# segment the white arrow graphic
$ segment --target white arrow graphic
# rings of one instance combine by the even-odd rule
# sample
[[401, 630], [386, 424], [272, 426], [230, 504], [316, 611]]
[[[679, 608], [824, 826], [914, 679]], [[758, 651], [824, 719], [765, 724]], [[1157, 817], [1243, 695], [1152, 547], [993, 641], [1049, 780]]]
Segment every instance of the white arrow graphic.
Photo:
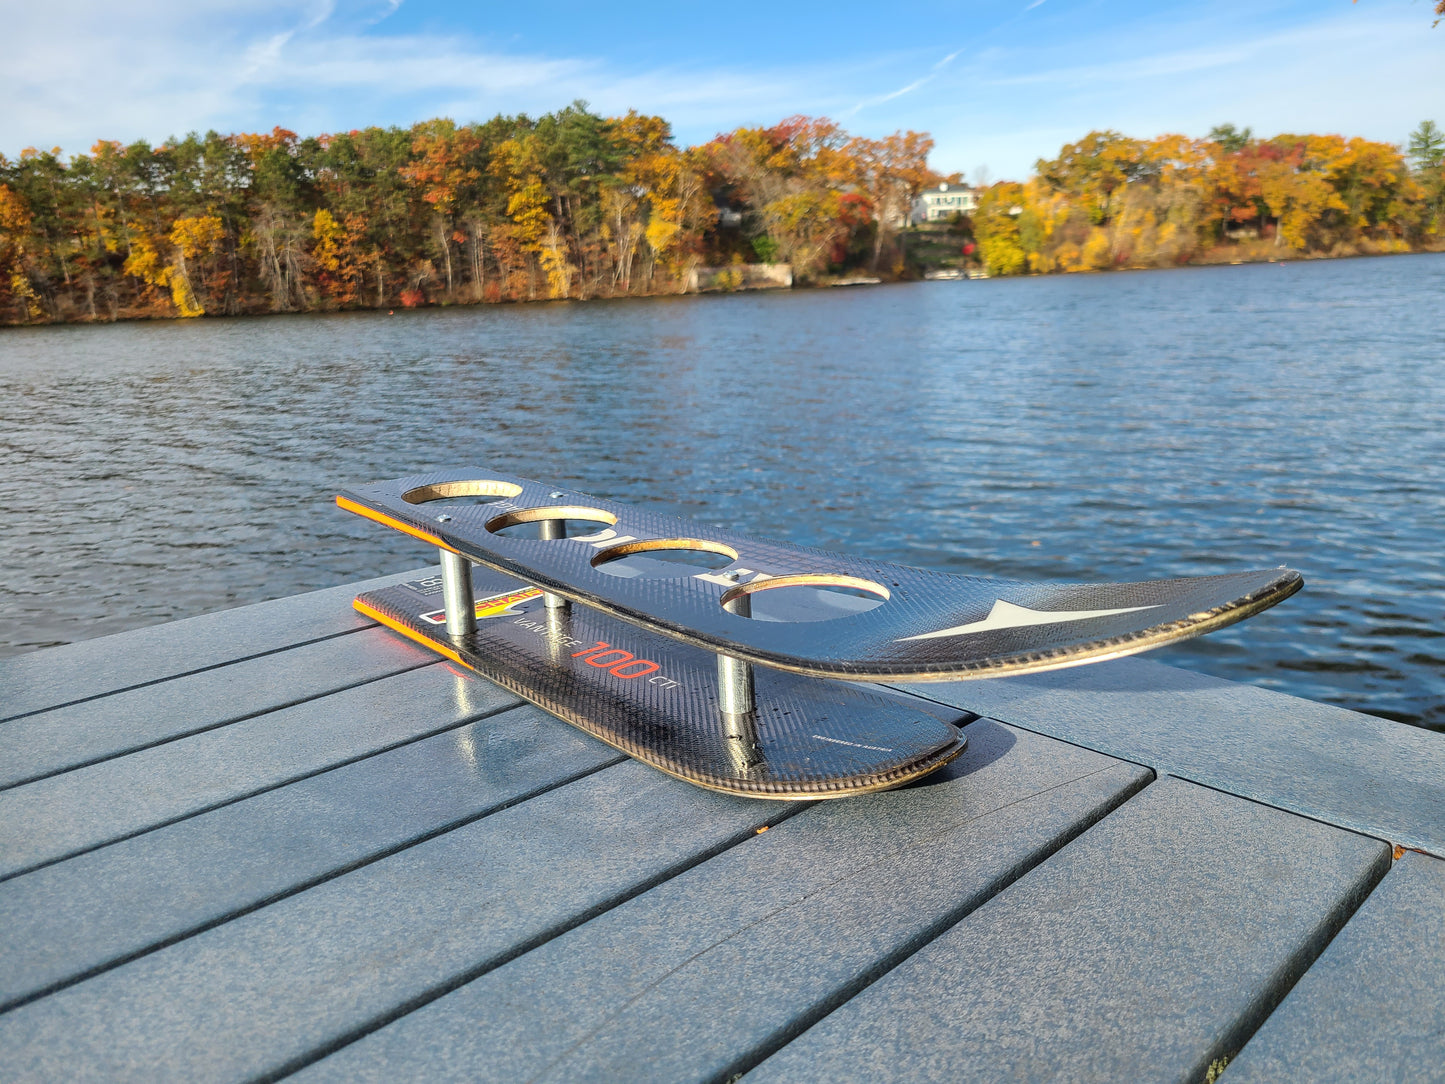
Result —
[[985, 619], [933, 632], [901, 638], [897, 642], [937, 638], [988, 631], [1085, 620], [1157, 608], [1157, 605], [1111, 609], [1068, 611], [1040, 611], [1017, 605], [998, 599]]

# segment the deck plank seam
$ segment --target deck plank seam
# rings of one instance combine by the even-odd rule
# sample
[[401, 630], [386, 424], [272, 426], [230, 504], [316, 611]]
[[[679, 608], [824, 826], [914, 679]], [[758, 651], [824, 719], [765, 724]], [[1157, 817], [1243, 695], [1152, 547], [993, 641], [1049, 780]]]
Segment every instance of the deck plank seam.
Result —
[[[1014, 865], [971, 896], [947, 910], [909, 940], [881, 958], [855, 980], [809, 1006], [752, 1049], [742, 1054], [711, 1080], [728, 1081], [747, 1072], [791, 1040], [945, 932], [1135, 796], [1154, 780], [1152, 771], [1122, 789], [1092, 817], [1079, 820], [1034, 853], [1021, 857]], [[907, 845], [895, 848], [802, 895], [759, 916], [695, 952], [642, 987], [593, 1028], [556, 1055], [533, 1079], [538, 1079], [607, 1026], [621, 1012], [701, 956], [790, 910], [814, 899], [867, 870], [1006, 810], [1118, 768], [1118, 764], [1109, 764], [1008, 801], [910, 840]]]
[[121, 750], [100, 755], [88, 760], [0, 785], [1, 792], [137, 753], [253, 719], [278, 711], [284, 710], [395, 677], [437, 663], [435, 658], [422, 658], [390, 672], [358, 680], [352, 683], [247, 712], [191, 730], [166, 736]]
[[[488, 817], [627, 761], [626, 755], [619, 755], [559, 779], [549, 781], [521, 794], [515, 795], [481, 811], [458, 818], [314, 877], [310, 878], [263, 898], [168, 936], [142, 948], [118, 956], [19, 997], [0, 1004], [0, 1014], [23, 1006], [261, 909]], [[518, 710], [526, 705], [516, 705], [504, 710]]]
[[[1321, 917], [1310, 937], [1282, 962], [1262, 985], [1261, 995], [1250, 1003], [1247, 1010], [1222, 1030], [1197, 1067], [1197, 1079], [1203, 1080], [1209, 1066], [1234, 1060], [1320, 957], [1392, 869], [1392, 851], [1387, 846], [1362, 877], [1338, 898], [1326, 914]], [[1255, 803], [1273, 809], [1266, 803]]]
[[[76, 849], [0, 876], [1, 883], [100, 849], [246, 800], [257, 796], [394, 750], [525, 705], [521, 698], [514, 698], [514, 702], [480, 712], [375, 749], [326, 765], [187, 812], [105, 840], [101, 842]], [[444, 666], [443, 661], [426, 665]]]
[[[1388, 837], [1384, 830], [1366, 831], [1357, 826], [1342, 824], [1308, 813], [1276, 804], [1257, 796], [1228, 789], [1218, 783], [1199, 780], [1177, 771], [1159, 771], [1159, 774], [1172, 777], [1202, 788], [1262, 807], [1280, 812], [1336, 830], [1374, 840], [1387, 846], [1392, 851], [1402, 845]], [[1419, 851], [1434, 857], [1445, 857], [1428, 851]]]
[[[1147, 768], [1160, 776], [1167, 775], [1213, 791], [1321, 824], [1339, 830], [1379, 840], [1393, 846], [1418, 851], [1436, 858], [1445, 859], [1445, 850], [1431, 850], [1429, 845], [1414, 839], [1407, 842], [1390, 838], [1389, 829], [1373, 824], [1368, 832], [1359, 826], [1340, 823], [1297, 809], [1273, 803], [1257, 795], [1227, 788], [1218, 782], [1197, 778], [1180, 768], [1166, 768], [1154, 763], [1121, 755], [1117, 750], [1068, 738], [1028, 724], [994, 716], [985, 715], [981, 717], [1088, 751]], [[928, 700], [911, 689], [901, 690]], [[941, 701], [931, 701], [952, 707]]]
[[295, 649], [381, 627], [367, 618], [367, 624], [251, 654], [239, 656], [215, 663], [141, 682], [62, 702], [0, 718], [0, 725], [58, 709], [72, 707], [121, 693], [129, 692], [161, 684], [168, 681], [192, 676]]
[[940, 700], [935, 699], [917, 691], [916, 687], [884, 685], [888, 689], [914, 697], [942, 707], [972, 715], [976, 719], [984, 719], [1033, 734], [1079, 749], [1143, 768], [1159, 774], [1160, 770], [1157, 765], [1122, 755], [1117, 752], [1096, 747], [1031, 726], [1026, 723], [1015, 722], [992, 715], [984, 714]]
[[[502, 966], [646, 892], [757, 836], [761, 827], [744, 829], [689, 856], [540, 932], [420, 993], [267, 1072], [252, 1078], [251, 1084], [270, 1084], [291, 1075]], [[778, 803], [773, 815], [761, 823], [771, 829], [811, 807], [814, 802]]]
[[[1157, 779], [1156, 773], [1146, 767], [1148, 775], [1137, 779], [1114, 795], [1092, 816], [1076, 822], [1034, 854], [1025, 856], [998, 878], [941, 916], [908, 941], [882, 957], [855, 979], [792, 1018], [785, 1024], [709, 1079], [708, 1084], [726, 1084], [746, 1074], [830, 1014], [904, 963], [911, 957], [1041, 865], [1141, 793]], [[997, 807], [1001, 810], [1113, 769], [1114, 764]]]

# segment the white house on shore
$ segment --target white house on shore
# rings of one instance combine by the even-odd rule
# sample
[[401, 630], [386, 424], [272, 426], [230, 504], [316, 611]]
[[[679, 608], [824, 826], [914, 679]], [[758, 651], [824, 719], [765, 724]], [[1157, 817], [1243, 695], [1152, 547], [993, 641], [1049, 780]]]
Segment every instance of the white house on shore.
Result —
[[914, 223], [946, 220], [956, 214], [972, 214], [977, 205], [975, 190], [964, 184], [943, 182], [936, 187], [923, 191], [914, 203], [911, 216]]

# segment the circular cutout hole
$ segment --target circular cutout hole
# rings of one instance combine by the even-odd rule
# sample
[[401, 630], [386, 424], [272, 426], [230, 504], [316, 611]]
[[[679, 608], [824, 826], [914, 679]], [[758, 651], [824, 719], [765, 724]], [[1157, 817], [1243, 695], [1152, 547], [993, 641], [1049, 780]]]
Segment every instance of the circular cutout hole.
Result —
[[695, 539], [675, 538], [630, 542], [604, 550], [593, 559], [592, 564], [602, 572], [625, 578], [676, 578], [694, 575], [698, 572], [720, 569], [737, 560], [737, 552], [719, 543]]
[[522, 491], [522, 486], [497, 480], [465, 480], [459, 481], [436, 483], [411, 489], [402, 494], [403, 500], [411, 504], [422, 504], [441, 501], [457, 504], [488, 504], [518, 496]]
[[828, 620], [865, 613], [883, 604], [891, 596], [887, 588], [874, 582], [856, 577], [806, 574], [776, 577], [731, 588], [721, 596], [721, 605], [730, 612], [756, 620], [776, 622], [804, 622]]
[[602, 510], [578, 506], [550, 506], [539, 508], [523, 509], [506, 513], [489, 521], [485, 526], [489, 532], [512, 539], [537, 539], [576, 538], [594, 535], [616, 523], [616, 516]]

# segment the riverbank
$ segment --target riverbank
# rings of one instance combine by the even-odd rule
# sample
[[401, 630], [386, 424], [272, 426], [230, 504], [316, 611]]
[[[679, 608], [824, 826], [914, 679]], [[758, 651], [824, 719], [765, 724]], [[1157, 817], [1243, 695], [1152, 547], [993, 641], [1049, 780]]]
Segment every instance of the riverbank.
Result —
[[63, 318], [0, 322], [0, 329], [52, 325], [86, 325], [264, 316], [382, 312], [541, 304], [587, 301], [636, 300], [751, 291], [757, 289], [802, 291], [847, 286], [918, 282], [941, 271], [958, 270], [960, 278], [1044, 278], [1125, 271], [1177, 270], [1192, 267], [1313, 262], [1405, 255], [1439, 254], [1445, 251], [1445, 238], [1431, 246], [1405, 247], [1364, 243], [1341, 245], [1328, 252], [1297, 252], [1268, 241], [1232, 242], [1196, 253], [1189, 260], [1171, 264], [1123, 262], [1108, 266], [987, 274], [979, 261], [937, 256], [939, 246], [951, 251], [961, 245], [932, 243], [933, 253], [908, 247], [909, 263], [903, 272], [882, 270], [875, 276], [844, 275], [822, 276], [809, 281], [786, 281], [790, 271], [782, 264], [776, 277], [760, 285], [739, 275], [734, 283], [723, 269], [701, 269], [714, 274], [707, 278], [691, 277], [688, 289], [599, 293], [584, 297], [477, 298], [461, 292], [399, 304], [371, 305], [323, 305], [307, 310], [277, 310], [258, 305], [231, 313], [203, 313], [181, 317], [171, 303], [157, 298], [145, 305], [128, 307], [108, 313], [77, 313]]
[[923, 278], [930, 272], [958, 270], [966, 278], [970, 272], [990, 272], [985, 276], [977, 273], [972, 277], [1021, 277], [1117, 271], [1164, 270], [1189, 267], [1313, 261], [1399, 255], [1414, 255], [1445, 252], [1445, 236], [1412, 246], [1402, 240], [1376, 241], [1363, 239], [1350, 243], [1338, 243], [1326, 250], [1297, 250], [1281, 244], [1275, 238], [1227, 241], [1190, 252], [1182, 258], [1132, 260], [1128, 254], [1087, 265], [1052, 266], [1031, 270], [1027, 265], [1010, 270], [989, 269], [979, 255], [977, 245], [970, 231], [938, 229], [915, 230], [903, 235], [911, 277]]

